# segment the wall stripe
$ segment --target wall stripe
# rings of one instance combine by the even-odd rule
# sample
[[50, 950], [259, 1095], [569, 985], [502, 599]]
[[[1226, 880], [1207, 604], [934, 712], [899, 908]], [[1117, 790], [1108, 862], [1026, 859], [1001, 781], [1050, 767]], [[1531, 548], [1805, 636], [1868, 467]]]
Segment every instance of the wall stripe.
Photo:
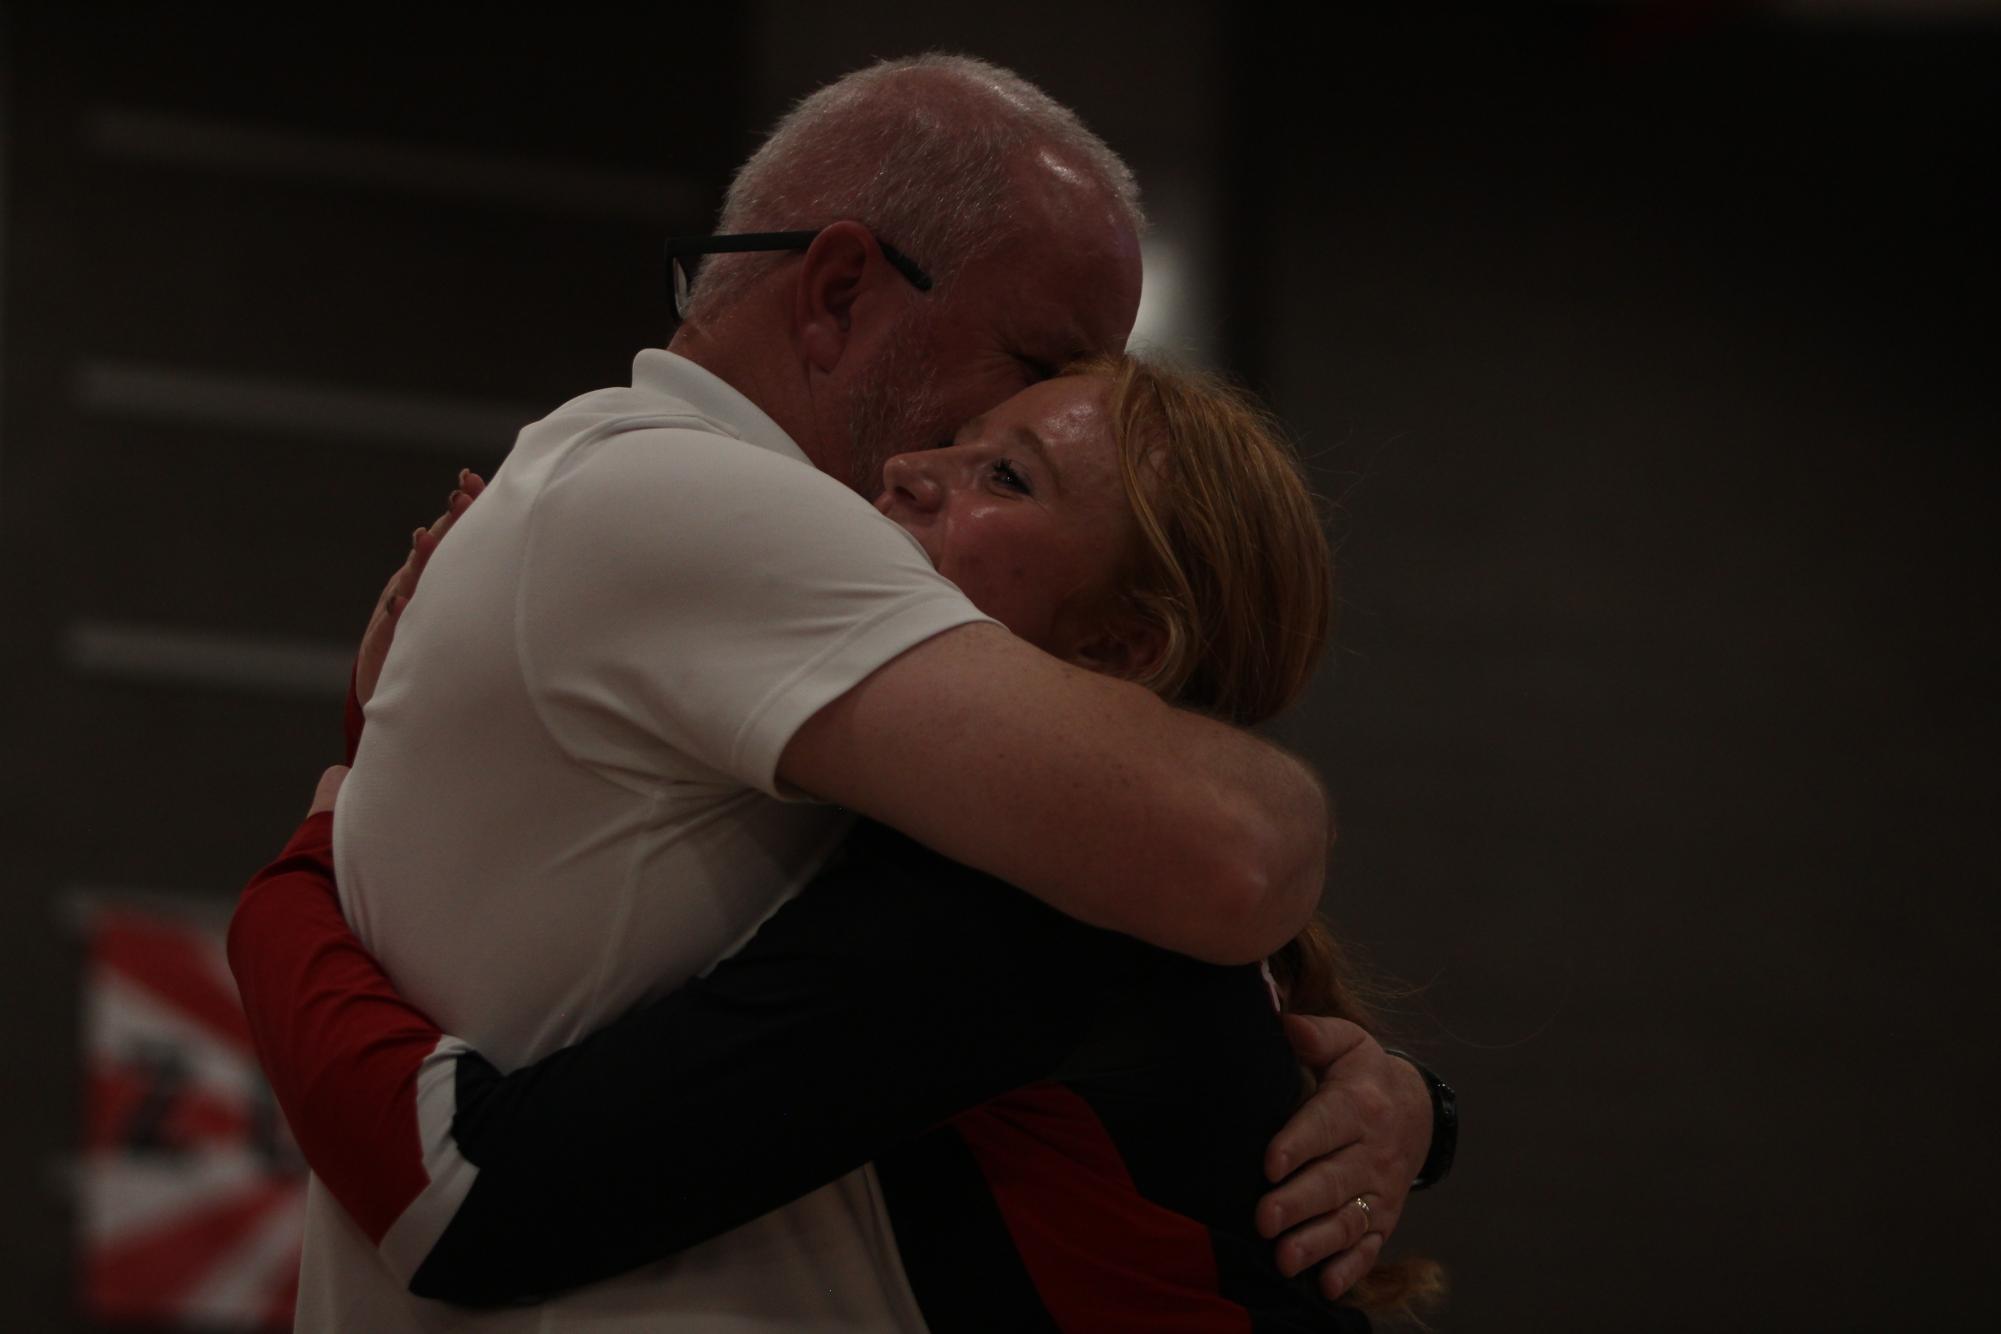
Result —
[[81, 676], [217, 686], [249, 693], [316, 698], [341, 698], [345, 694], [355, 650], [350, 646], [255, 635], [238, 635], [87, 620], [71, 623], [64, 632], [63, 655], [67, 665]]
[[[12, 13], [0, 8], [0, 91], [8, 94], [0, 97], [0, 368], [5, 368], [4, 343], [8, 247], [9, 192], [11, 162], [8, 111], [18, 98], [12, 92]], [[0, 410], [0, 529], [5, 527], [6, 503], [4, 457], [7, 442], [4, 434], [5, 412]], [[4, 377], [4, 369], [0, 369], [0, 408], [4, 410], [7, 388]]]
[[169, 915], [220, 930], [228, 924], [239, 887], [233, 886], [221, 894], [212, 886], [182, 889], [151, 885], [100, 883], [71, 883], [56, 890], [48, 900], [52, 916], [59, 925], [69, 930], [82, 930], [102, 912], [123, 909], [142, 910], [157, 915]]
[[456, 148], [395, 142], [138, 108], [101, 106], [84, 114], [80, 136], [86, 148], [103, 156], [191, 170], [302, 181], [328, 186], [371, 188], [501, 207], [636, 220], [665, 226], [674, 219], [707, 214], [712, 200], [695, 182], [681, 177]]
[[80, 409], [94, 415], [159, 423], [220, 426], [236, 430], [343, 440], [388, 441], [426, 446], [457, 455], [471, 449], [499, 455], [511, 446], [521, 427], [545, 415], [547, 408], [462, 398], [385, 392], [116, 361], [91, 361], [80, 364], [73, 387]]

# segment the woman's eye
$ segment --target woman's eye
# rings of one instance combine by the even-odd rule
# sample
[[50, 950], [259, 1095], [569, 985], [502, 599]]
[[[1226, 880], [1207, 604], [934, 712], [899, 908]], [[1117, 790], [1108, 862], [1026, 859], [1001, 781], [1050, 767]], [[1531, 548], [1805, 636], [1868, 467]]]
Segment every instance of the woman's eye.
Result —
[[1025, 494], [1031, 494], [1032, 490], [1025, 476], [1019, 472], [1010, 461], [1003, 459], [993, 463], [993, 474], [997, 482], [1010, 489]]

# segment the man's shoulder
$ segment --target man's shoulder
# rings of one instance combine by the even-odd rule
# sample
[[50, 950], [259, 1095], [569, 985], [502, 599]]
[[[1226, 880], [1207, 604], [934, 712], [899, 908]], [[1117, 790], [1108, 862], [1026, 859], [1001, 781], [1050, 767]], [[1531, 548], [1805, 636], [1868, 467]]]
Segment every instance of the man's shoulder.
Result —
[[806, 462], [739, 438], [700, 418], [660, 414], [597, 413], [573, 418], [575, 428], [552, 450], [526, 462], [530, 532], [545, 535], [557, 529], [573, 533], [596, 550], [627, 549], [642, 555], [666, 548], [698, 561], [728, 558], [749, 543], [770, 544], [774, 559], [795, 548], [803, 558], [843, 560], [842, 554], [922, 556], [905, 535], [851, 489]]
[[502, 495], [511, 493], [531, 525], [580, 522], [592, 528], [634, 518], [642, 521], [627, 537], [657, 530], [644, 516], [648, 512], [679, 525], [706, 528], [716, 521], [764, 528], [763, 515], [781, 530], [804, 527], [802, 534], [882, 522], [871, 504], [812, 465], [789, 441], [746, 438], [730, 423], [685, 402], [644, 389], [611, 388], [580, 396], [523, 430], [500, 478]]
[[727, 456], [753, 464], [777, 460], [800, 465], [809, 475], [819, 473], [796, 442], [754, 402], [718, 377], [688, 360], [651, 349], [635, 359], [633, 384], [592, 390], [565, 403], [525, 430], [519, 443], [540, 452], [570, 453], [577, 444], [639, 432], [667, 432], [716, 447], [737, 446]]
[[648, 389], [629, 387], [608, 387], [574, 397], [522, 432], [521, 444], [542, 451], [571, 451], [579, 444], [600, 441], [636, 432], [668, 432], [719, 447], [734, 445], [754, 454], [764, 454], [805, 465], [803, 454], [760, 448], [744, 440], [733, 426], [683, 400]]

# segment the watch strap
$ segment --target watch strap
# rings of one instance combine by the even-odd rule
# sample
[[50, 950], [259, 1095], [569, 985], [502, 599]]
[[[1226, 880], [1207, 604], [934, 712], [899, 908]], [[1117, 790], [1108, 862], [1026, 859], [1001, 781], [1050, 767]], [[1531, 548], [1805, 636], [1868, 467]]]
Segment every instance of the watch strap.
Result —
[[1429, 1091], [1432, 1107], [1432, 1130], [1429, 1151], [1412, 1185], [1412, 1190], [1420, 1190], [1436, 1184], [1449, 1173], [1456, 1153], [1459, 1119], [1456, 1095], [1453, 1089], [1428, 1068], [1407, 1052], [1385, 1048], [1387, 1054], [1406, 1061], [1421, 1075]]

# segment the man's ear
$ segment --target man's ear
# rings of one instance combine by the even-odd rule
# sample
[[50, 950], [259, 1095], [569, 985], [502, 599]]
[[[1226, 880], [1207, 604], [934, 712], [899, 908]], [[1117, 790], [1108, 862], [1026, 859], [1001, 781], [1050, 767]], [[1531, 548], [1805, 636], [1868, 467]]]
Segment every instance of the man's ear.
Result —
[[856, 308], [887, 268], [871, 232], [859, 222], [841, 221], [823, 228], [806, 251], [794, 292], [793, 323], [802, 358], [814, 370], [824, 374], [833, 371], [851, 348], [856, 336]]
[[1106, 625], [1073, 649], [1068, 660], [1075, 665], [1103, 674], [1127, 680], [1141, 680], [1152, 674], [1163, 663], [1168, 647], [1168, 633], [1157, 619], [1136, 610], [1126, 608], [1115, 612]]

